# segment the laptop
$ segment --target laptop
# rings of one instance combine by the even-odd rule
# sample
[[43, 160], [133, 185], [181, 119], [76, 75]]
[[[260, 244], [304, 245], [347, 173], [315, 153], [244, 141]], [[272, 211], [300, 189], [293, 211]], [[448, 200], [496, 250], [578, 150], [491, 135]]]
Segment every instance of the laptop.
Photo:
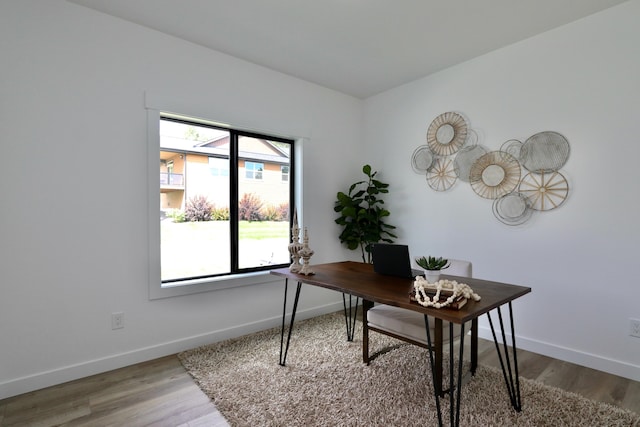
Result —
[[413, 278], [424, 273], [420, 270], [412, 269], [409, 253], [409, 249], [407, 245], [395, 244], [389, 244], [377, 243], [372, 246], [372, 256], [374, 271], [380, 274], [405, 278]]

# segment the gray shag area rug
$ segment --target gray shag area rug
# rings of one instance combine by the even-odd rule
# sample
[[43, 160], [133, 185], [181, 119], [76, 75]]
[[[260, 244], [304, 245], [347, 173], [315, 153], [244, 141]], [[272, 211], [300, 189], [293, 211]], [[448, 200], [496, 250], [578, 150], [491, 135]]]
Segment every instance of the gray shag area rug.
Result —
[[[353, 343], [346, 340], [345, 321], [342, 313], [334, 313], [295, 323], [285, 368], [279, 365], [280, 329], [276, 328], [184, 352], [179, 357], [183, 365], [232, 426], [432, 426], [438, 424], [427, 350], [411, 345], [402, 345], [374, 359], [369, 366], [363, 364], [361, 352], [361, 330], [357, 328]], [[512, 410], [501, 371], [480, 365], [476, 373], [462, 388], [460, 426], [640, 426], [640, 415], [614, 406], [598, 402], [526, 379], [520, 379], [523, 410], [519, 413]], [[400, 342], [379, 334], [371, 333], [371, 349], [375, 351]], [[443, 420], [448, 425], [448, 402], [442, 398]]]

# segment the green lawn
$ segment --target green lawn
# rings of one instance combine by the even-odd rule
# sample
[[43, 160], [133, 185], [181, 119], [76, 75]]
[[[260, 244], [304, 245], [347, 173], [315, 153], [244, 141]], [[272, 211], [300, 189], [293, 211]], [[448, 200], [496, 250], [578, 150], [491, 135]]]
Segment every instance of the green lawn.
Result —
[[247, 221], [240, 221], [239, 226], [239, 239], [259, 239], [282, 238], [289, 239], [289, 223], [286, 221], [281, 221], [277, 222], [273, 221], [255, 221], [251, 222]]

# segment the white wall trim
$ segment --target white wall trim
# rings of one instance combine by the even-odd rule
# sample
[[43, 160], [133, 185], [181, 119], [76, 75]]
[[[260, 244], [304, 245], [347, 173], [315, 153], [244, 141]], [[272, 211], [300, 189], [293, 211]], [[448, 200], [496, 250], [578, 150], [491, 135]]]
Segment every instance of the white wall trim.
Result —
[[187, 96], [180, 94], [147, 90], [144, 94], [145, 108], [198, 119], [208, 122], [214, 121], [219, 125], [247, 131], [256, 132], [292, 139], [303, 139], [310, 140], [312, 135], [311, 126], [308, 122], [297, 120], [283, 120], [279, 123], [272, 120], [267, 123], [256, 113], [247, 111], [243, 108], [239, 108], [224, 104], [212, 102], [209, 94], [191, 93]]
[[[532, 339], [516, 335], [516, 344], [517, 348], [540, 354], [556, 359], [572, 363], [626, 378], [636, 381], [640, 381], [640, 365], [635, 365], [625, 362], [608, 358], [593, 354]], [[493, 341], [493, 337], [490, 328], [485, 326], [479, 326], [478, 331], [479, 337], [488, 340]], [[506, 334], [508, 343], [511, 343], [511, 334]], [[500, 330], [496, 330], [496, 334], [500, 334]], [[498, 335], [499, 342], [501, 342], [500, 335]]]
[[[280, 327], [282, 319], [281, 315], [264, 319], [177, 340], [113, 355], [23, 377], [0, 383], [0, 400], [32, 391], [116, 369], [178, 353], [182, 351], [275, 327]], [[338, 311], [343, 309], [342, 302], [335, 302], [303, 310], [299, 310], [296, 314], [296, 322], [321, 315]], [[274, 364], [278, 363], [278, 359], [274, 359]]]

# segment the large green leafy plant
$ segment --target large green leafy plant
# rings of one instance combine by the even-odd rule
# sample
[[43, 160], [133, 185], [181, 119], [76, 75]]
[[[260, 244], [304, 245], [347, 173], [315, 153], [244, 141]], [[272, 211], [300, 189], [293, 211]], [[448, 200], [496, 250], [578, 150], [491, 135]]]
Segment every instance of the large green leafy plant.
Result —
[[396, 227], [385, 223], [386, 218], [390, 215], [389, 211], [383, 207], [384, 203], [380, 195], [388, 193], [389, 184], [384, 183], [374, 178], [378, 172], [372, 170], [370, 165], [365, 165], [362, 169], [368, 180], [359, 181], [351, 185], [347, 193], [337, 192], [337, 200], [333, 210], [341, 215], [334, 222], [344, 227], [339, 237], [341, 242], [347, 245], [351, 251], [360, 248], [363, 262], [371, 263], [371, 248], [373, 244], [380, 242], [392, 243], [397, 236], [392, 232]]

